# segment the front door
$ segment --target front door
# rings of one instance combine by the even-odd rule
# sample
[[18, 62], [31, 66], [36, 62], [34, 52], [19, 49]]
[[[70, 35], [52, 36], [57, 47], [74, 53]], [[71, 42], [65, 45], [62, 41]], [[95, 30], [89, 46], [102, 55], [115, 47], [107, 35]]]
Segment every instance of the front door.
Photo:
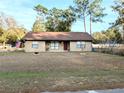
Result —
[[65, 51], [69, 50], [69, 42], [65, 41], [67, 42], [64, 42], [64, 49]]

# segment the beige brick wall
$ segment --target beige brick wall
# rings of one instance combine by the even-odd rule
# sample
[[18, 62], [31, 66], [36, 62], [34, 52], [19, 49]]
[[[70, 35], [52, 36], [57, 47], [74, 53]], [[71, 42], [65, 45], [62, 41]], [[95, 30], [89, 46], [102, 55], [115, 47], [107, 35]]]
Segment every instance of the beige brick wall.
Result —
[[92, 43], [90, 42], [85, 42], [85, 47], [83, 48], [77, 48], [77, 42], [71, 41], [70, 44], [70, 51], [92, 51]]
[[[36, 50], [36, 48], [32, 48], [32, 42], [34, 41], [26, 41], [25, 44], [25, 49], [24, 47], [25, 52], [45, 52], [46, 50], [46, 48], [45, 41], [35, 41], [38, 42], [39, 46]], [[70, 51], [92, 51], [92, 43], [90, 42], [85, 42], [85, 48], [77, 48], [77, 42], [71, 41], [70, 42]], [[59, 44], [59, 49], [55, 50], [53, 50], [49, 48], [49, 50], [47, 51], [52, 52], [64, 52], [63, 45], [64, 47], [63, 42], [62, 42], [60, 43]]]
[[34, 41], [26, 41], [25, 44], [25, 49], [24, 47], [25, 52], [45, 52], [45, 41], [36, 41], [34, 42], [38, 42], [39, 46], [38, 48], [32, 48], [32, 42]]

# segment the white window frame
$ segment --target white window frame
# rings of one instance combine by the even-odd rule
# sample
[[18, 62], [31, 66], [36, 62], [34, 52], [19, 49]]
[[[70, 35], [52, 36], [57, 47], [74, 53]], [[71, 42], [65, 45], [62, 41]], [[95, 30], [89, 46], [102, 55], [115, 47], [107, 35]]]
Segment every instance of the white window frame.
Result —
[[78, 48], [85, 48], [86, 43], [83, 41], [77, 41], [76, 46]]
[[59, 42], [57, 41], [51, 41], [50, 45], [50, 49], [54, 50], [58, 50], [59, 48]]
[[39, 48], [39, 42], [33, 41], [32, 44], [32, 48], [37, 49]]

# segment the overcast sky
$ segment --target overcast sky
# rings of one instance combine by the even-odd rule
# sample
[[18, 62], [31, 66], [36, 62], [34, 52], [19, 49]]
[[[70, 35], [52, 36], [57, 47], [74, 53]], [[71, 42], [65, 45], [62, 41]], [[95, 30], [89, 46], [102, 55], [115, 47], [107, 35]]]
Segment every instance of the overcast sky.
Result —
[[[41, 4], [49, 9], [53, 8], [54, 7], [62, 9], [65, 9], [69, 7], [67, 6], [73, 5], [73, 0], [0, 0], [0, 12], [4, 12], [6, 14], [15, 18], [19, 25], [22, 25], [29, 30], [31, 30], [33, 24], [36, 18], [37, 13], [33, 10], [34, 6], [38, 4]], [[105, 13], [109, 14], [103, 19], [104, 23], [94, 23], [93, 25], [93, 29], [94, 33], [96, 31], [100, 31], [106, 29], [110, 26], [109, 23], [114, 22], [115, 18], [116, 20], [117, 15], [114, 11], [113, 13], [112, 10], [110, 7], [113, 3], [114, 0], [103, 0], [103, 2], [102, 6], [106, 8]], [[83, 28], [83, 21], [81, 20], [76, 22], [74, 22], [72, 27], [72, 31], [84, 31]], [[88, 27], [86, 28], [89, 28], [89, 22], [87, 21], [87, 22]], [[89, 32], [89, 29], [87, 29], [88, 30]]]

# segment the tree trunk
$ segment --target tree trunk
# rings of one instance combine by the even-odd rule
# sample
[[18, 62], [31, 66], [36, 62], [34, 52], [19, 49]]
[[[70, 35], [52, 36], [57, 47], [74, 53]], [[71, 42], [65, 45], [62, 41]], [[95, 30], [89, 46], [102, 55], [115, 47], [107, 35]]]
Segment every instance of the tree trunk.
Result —
[[3, 42], [3, 48], [5, 49], [6, 42]]
[[87, 32], [86, 29], [86, 25], [85, 14], [84, 16], [84, 31]]
[[90, 13], [90, 35], [92, 35], [92, 17]]
[[122, 42], [124, 45], [124, 24], [121, 26], [123, 26], [122, 33]]

